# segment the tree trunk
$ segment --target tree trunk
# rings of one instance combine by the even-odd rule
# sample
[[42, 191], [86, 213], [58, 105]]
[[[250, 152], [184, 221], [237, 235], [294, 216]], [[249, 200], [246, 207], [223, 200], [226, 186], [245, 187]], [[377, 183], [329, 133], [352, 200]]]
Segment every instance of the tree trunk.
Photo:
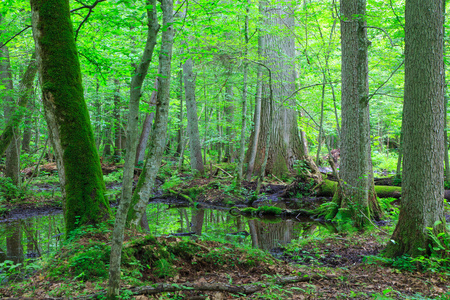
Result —
[[197, 172], [203, 175], [204, 173], [204, 167], [202, 159], [200, 139], [199, 137], [197, 107], [195, 96], [195, 80], [193, 72], [193, 63], [190, 57], [183, 65], [185, 92], [186, 105], [187, 117], [188, 121], [187, 128], [189, 139], [190, 146], [190, 150], [191, 168], [193, 172]]
[[[9, 50], [7, 46], [3, 46], [0, 50], [0, 84], [5, 86], [4, 94], [5, 93], [4, 99], [5, 105], [4, 112], [7, 123], [12, 124], [14, 120], [16, 108], [14, 99], [12, 96], [14, 92], [10, 62]], [[13, 126], [10, 127], [9, 138], [5, 142], [8, 140], [9, 142], [6, 148], [5, 171], [5, 176], [11, 179], [13, 184], [17, 186], [19, 185], [19, 160], [20, 154], [18, 153], [20, 150], [19, 145], [20, 134], [19, 136], [18, 122], [14, 122]]]
[[41, 0], [31, 0], [32, 24], [38, 62], [43, 105], [53, 147], [57, 160], [58, 172], [64, 203], [64, 211], [67, 234], [83, 224], [96, 224], [109, 218], [110, 210], [108, 200], [104, 197], [105, 187], [99, 157], [96, 148], [88, 111], [84, 98], [80, 67], [75, 44], [68, 0], [45, 1]]
[[118, 79], [114, 79], [114, 83], [117, 89], [114, 92], [114, 127], [114, 155], [117, 156], [115, 160], [119, 160], [122, 155], [122, 151], [125, 147], [125, 136], [123, 127], [122, 122], [121, 113], [121, 109], [120, 86], [120, 82]]
[[145, 164], [132, 198], [131, 207], [128, 213], [127, 222], [133, 226], [137, 226], [145, 210], [156, 179], [157, 174], [161, 165], [162, 158], [166, 145], [166, 141], [168, 121], [170, 85], [173, 36], [173, 2], [170, 0], [163, 0], [161, 7], [163, 11], [163, 29], [161, 47], [159, 58], [160, 74], [159, 85], [157, 95], [155, 119], [153, 129], [151, 133], [149, 149], [147, 155]]
[[234, 105], [234, 93], [232, 84], [227, 84], [226, 88], [225, 97], [226, 105], [224, 109], [225, 118], [226, 122], [225, 131], [227, 142], [225, 146], [225, 153], [223, 161], [226, 162], [233, 162], [233, 143], [235, 134], [232, 128], [233, 127], [235, 110]]
[[[139, 162], [144, 161], [145, 154], [145, 150], [147, 146], [153, 122], [154, 117], [154, 113], [153, 112], [149, 113], [146, 113], [138, 145], [136, 154], [135, 165], [139, 165]], [[155, 105], [158, 86], [158, 76], [156, 76], [154, 84], [154, 89], [151, 96], [149, 106], [151, 107]], [[161, 70], [158, 70], [158, 74], [159, 72]]]
[[179, 119], [177, 135], [177, 146], [176, 153], [180, 156], [182, 151], [183, 145], [183, 133], [184, 135], [183, 128], [183, 78], [183, 73], [182, 68], [179, 72], [179, 101], [180, 105], [179, 112]]
[[341, 164], [339, 174], [341, 179], [346, 183], [342, 185], [344, 191], [337, 193], [345, 198], [339, 200], [346, 214], [354, 219], [356, 227], [362, 227], [372, 215], [377, 218], [381, 212], [374, 196], [370, 151], [370, 139], [368, 93], [368, 64], [367, 51], [368, 45], [366, 23], [365, 18], [366, 0], [359, 0], [347, 1], [341, 0], [341, 13], [343, 17], [341, 20], [342, 70], [341, 74], [342, 80], [341, 112], [342, 116], [341, 141]]
[[423, 0], [407, 0], [405, 10], [405, 81], [403, 114], [404, 144], [404, 156], [402, 184], [402, 203], [398, 223], [386, 250], [386, 254], [391, 257], [407, 254], [414, 256], [426, 254], [430, 254], [433, 243], [428, 228], [432, 228], [434, 236], [445, 230], [444, 205], [443, 175], [444, 143], [443, 145], [444, 114], [443, 19], [443, 1]]
[[242, 106], [242, 119], [240, 141], [239, 148], [239, 152], [238, 163], [236, 172], [237, 174], [236, 181], [239, 188], [243, 179], [243, 170], [245, 154], [245, 137], [247, 129], [247, 125], [246, 121], [247, 115], [247, 98], [248, 88], [247, 84], [248, 78], [248, 64], [247, 57], [248, 53], [249, 31], [248, 27], [249, 25], [249, 10], [250, 0], [247, 0], [246, 14], [245, 19], [245, 30], [244, 34], [245, 42], [244, 56], [243, 75], [243, 83]]
[[253, 132], [251, 138], [251, 145], [248, 152], [249, 154], [247, 174], [247, 180], [250, 181], [253, 173], [256, 157], [258, 146], [260, 128], [261, 120], [261, 106], [262, 84], [262, 67], [258, 64], [257, 76], [256, 91], [255, 104], [254, 123]]
[[108, 289], [108, 298], [114, 298], [118, 296], [120, 287], [120, 274], [121, 254], [123, 242], [123, 235], [132, 196], [132, 186], [134, 175], [134, 164], [136, 156], [136, 142], [138, 134], [138, 126], [139, 104], [141, 96], [142, 84], [148, 72], [149, 65], [151, 61], [159, 27], [156, 9], [156, 0], [150, 0], [146, 2], [148, 23], [147, 40], [139, 66], [137, 68], [130, 85], [130, 99], [127, 129], [127, 141], [124, 170], [123, 179], [122, 196], [116, 216], [115, 224], [113, 233], [110, 262]]
[[[295, 92], [295, 71], [292, 60], [295, 55], [295, 46], [294, 37], [290, 34], [280, 33], [281, 28], [294, 28], [294, 19], [290, 2], [284, 0], [275, 4], [270, 4], [266, 0], [260, 3], [260, 9], [263, 16], [262, 27], [265, 31], [261, 33], [263, 65], [272, 71], [272, 84], [274, 103], [273, 122], [270, 122], [269, 86], [267, 77], [263, 79], [262, 93], [261, 126], [258, 140], [264, 140], [272, 132], [269, 154], [267, 161], [266, 173], [271, 173], [279, 177], [288, 174], [292, 169], [295, 161], [301, 159], [306, 154], [302, 152], [302, 147], [297, 124], [297, 113], [295, 109], [295, 102], [293, 98], [288, 98]], [[258, 143], [255, 167], [252, 174], [259, 174], [264, 158], [266, 143]], [[255, 133], [253, 131], [251, 141]]]

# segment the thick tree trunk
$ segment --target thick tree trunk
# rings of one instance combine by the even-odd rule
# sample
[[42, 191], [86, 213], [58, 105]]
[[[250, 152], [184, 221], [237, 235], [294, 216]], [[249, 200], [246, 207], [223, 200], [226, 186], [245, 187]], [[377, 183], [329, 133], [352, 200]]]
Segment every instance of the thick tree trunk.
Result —
[[173, 2], [170, 0], [163, 0], [161, 7], [163, 11], [163, 29], [161, 47], [159, 58], [160, 74], [159, 85], [157, 95], [155, 119], [153, 129], [151, 133], [149, 149], [147, 155], [145, 165], [142, 174], [141, 174], [132, 199], [131, 207], [128, 214], [127, 222], [134, 226], [138, 226], [140, 220], [145, 211], [149, 199], [153, 189], [157, 174], [161, 165], [162, 158], [166, 145], [166, 141], [168, 121], [170, 85], [173, 36]]
[[344, 209], [348, 210], [348, 215], [353, 218], [357, 227], [363, 226], [367, 222], [367, 218], [378, 217], [381, 212], [373, 194], [373, 184], [371, 164], [370, 149], [369, 109], [368, 100], [368, 62], [367, 53], [368, 43], [365, 17], [366, 5], [366, 0], [357, 0], [347, 1], [341, 0], [341, 14], [345, 17], [341, 18], [342, 72], [342, 93], [341, 100], [342, 104], [341, 155], [340, 178], [346, 183], [342, 185], [344, 191], [338, 194], [344, 197], [343, 201], [339, 201]]
[[433, 232], [436, 236], [445, 230], [444, 205], [443, 199], [444, 195], [443, 185], [444, 175], [443, 164], [444, 154], [443, 134], [444, 126], [444, 93], [443, 40], [443, 1], [423, 0], [407, 0], [405, 10], [405, 82], [403, 116], [404, 150], [404, 157], [402, 183], [402, 203], [398, 223], [386, 251], [387, 255], [393, 257], [405, 254], [413, 256], [428, 254], [433, 243], [427, 228], [433, 228]]
[[108, 289], [108, 298], [114, 298], [118, 296], [120, 287], [120, 273], [121, 255], [124, 229], [132, 197], [132, 186], [134, 175], [134, 164], [136, 157], [136, 153], [138, 129], [139, 104], [141, 96], [142, 84], [147, 74], [150, 63], [152, 59], [153, 51], [156, 43], [157, 33], [159, 29], [157, 14], [156, 0], [149, 0], [147, 3], [147, 15], [148, 21], [147, 40], [140, 63], [131, 81], [130, 88], [130, 98], [127, 129], [127, 141], [124, 170], [123, 179], [122, 196], [116, 216], [115, 224], [113, 233], [110, 262]]
[[201, 151], [201, 147], [199, 135], [198, 124], [197, 106], [195, 96], [195, 80], [193, 72], [193, 63], [191, 57], [183, 64], [183, 68], [185, 91], [186, 107], [188, 123], [187, 128], [189, 138], [190, 148], [191, 168], [193, 172], [197, 172], [203, 175], [204, 173], [204, 168]]
[[[295, 44], [293, 35], [281, 29], [294, 27], [294, 19], [290, 2], [284, 0], [275, 4], [264, 1], [260, 3], [263, 16], [263, 26], [264, 32], [261, 32], [263, 64], [272, 71], [272, 85], [274, 101], [273, 122], [270, 122], [270, 109], [269, 92], [271, 88], [268, 83], [268, 78], [263, 78], [261, 124], [261, 129], [259, 133], [259, 140], [265, 140], [269, 133], [272, 132], [269, 153], [267, 160], [266, 173], [271, 173], [277, 176], [282, 176], [291, 171], [295, 161], [301, 159], [306, 154], [302, 152], [302, 147], [297, 124], [297, 113], [294, 107], [295, 103], [293, 98], [285, 100], [295, 92], [295, 70], [292, 60], [295, 55]], [[264, 159], [265, 149], [265, 143], [258, 143], [255, 167], [252, 174], [259, 174]], [[251, 140], [255, 134], [253, 131]]]
[[102, 172], [87, 108], [84, 98], [80, 67], [75, 44], [68, 0], [55, 0], [51, 1], [37, 0], [31, 0], [32, 24], [38, 62], [43, 105], [53, 148], [57, 158], [58, 172], [65, 206], [64, 210], [67, 234], [83, 224], [96, 224], [109, 218], [109, 204], [104, 195], [105, 189]]

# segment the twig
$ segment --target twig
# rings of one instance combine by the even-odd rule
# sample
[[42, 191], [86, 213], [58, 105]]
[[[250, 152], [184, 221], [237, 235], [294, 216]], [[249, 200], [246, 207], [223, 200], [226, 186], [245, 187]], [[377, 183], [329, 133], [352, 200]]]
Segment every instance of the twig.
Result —
[[81, 9], [88, 8], [89, 10], [86, 16], [83, 20], [79, 25], [75, 33], [75, 38], [74, 36], [75, 41], [76, 41], [80, 30], [84, 23], [86, 22], [93, 10], [96, 6], [98, 3], [106, 1], [107, 0], [97, 0], [91, 5], [85, 5], [81, 7], [71, 10], [71, 12], [74, 12]]
[[36, 167], [31, 175], [29, 179], [25, 184], [25, 185], [23, 186], [24, 190], [31, 181], [34, 176], [34, 175], [37, 171], [42, 160], [44, 156], [45, 152], [48, 142], [49, 138], [47, 136], [47, 138], [40, 157], [37, 163]]
[[368, 103], [374, 95], [376, 95], [378, 91], [379, 90], [389, 81], [398, 70], [404, 63], [404, 59], [401, 63], [390, 75], [375, 91], [375, 92], [368, 96], [366, 102]]
[[223, 169], [216, 165], [212, 165], [215, 167], [222, 171], [222, 172], [226, 174], [230, 177], [234, 177], [232, 175], [227, 172]]

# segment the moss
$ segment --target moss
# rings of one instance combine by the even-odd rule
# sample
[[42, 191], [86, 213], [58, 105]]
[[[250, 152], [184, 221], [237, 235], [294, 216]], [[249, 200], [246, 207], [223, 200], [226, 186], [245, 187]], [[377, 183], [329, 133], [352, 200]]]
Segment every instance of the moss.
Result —
[[241, 211], [242, 214], [246, 214], [251, 215], [255, 214], [257, 211], [257, 209], [252, 207], [245, 207], [247, 208], [243, 208]]
[[47, 120], [59, 136], [65, 175], [66, 208], [65, 212], [66, 234], [83, 224], [96, 224], [109, 217], [110, 213], [108, 199], [104, 196], [105, 188], [102, 172], [87, 108], [84, 98], [80, 68], [70, 15], [69, 3], [65, 0], [31, 0], [32, 10], [38, 12], [37, 29], [41, 33], [36, 35], [39, 46], [41, 62], [40, 69], [44, 108], [49, 114], [54, 116], [54, 120]]
[[267, 215], [280, 215], [283, 211], [284, 210], [278, 207], [272, 206], [262, 206], [257, 209], [258, 213], [261, 213]]

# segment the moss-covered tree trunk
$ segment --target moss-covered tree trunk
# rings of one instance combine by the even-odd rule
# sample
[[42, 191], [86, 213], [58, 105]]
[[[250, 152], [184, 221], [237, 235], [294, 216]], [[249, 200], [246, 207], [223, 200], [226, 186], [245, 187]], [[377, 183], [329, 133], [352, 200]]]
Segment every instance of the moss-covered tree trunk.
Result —
[[138, 226], [141, 217], [145, 212], [146, 207], [154, 186], [157, 174], [161, 165], [162, 158], [166, 144], [169, 106], [169, 102], [171, 71], [172, 50], [173, 42], [173, 4], [172, 0], [163, 0], [161, 6], [163, 13], [163, 29], [161, 47], [159, 58], [160, 74], [155, 117], [154, 124], [150, 139], [150, 143], [143, 171], [140, 177], [135, 191], [133, 195], [130, 209], [128, 213], [127, 222], [134, 226]]
[[381, 213], [374, 194], [370, 152], [370, 136], [368, 94], [368, 61], [367, 54], [368, 44], [366, 23], [365, 19], [366, 5], [366, 0], [341, 0], [341, 39], [342, 56], [341, 61], [342, 93], [341, 100], [342, 104], [341, 159], [341, 164], [339, 174], [343, 182], [343, 191], [339, 191], [338, 195], [342, 198], [337, 201], [355, 221], [357, 227], [363, 226], [373, 216], [377, 217]]
[[398, 222], [390, 242], [387, 247], [386, 254], [392, 257], [408, 254], [413, 256], [429, 253], [432, 242], [427, 228], [434, 228], [435, 236], [444, 230], [445, 219], [443, 215], [444, 205], [443, 199], [444, 195], [443, 185], [444, 177], [443, 163], [444, 155], [443, 133], [444, 127], [444, 87], [443, 46], [443, 7], [441, 0], [407, 0], [405, 10], [405, 82], [403, 116], [403, 130], [404, 138], [403, 142], [404, 156], [402, 179], [402, 204]]
[[109, 204], [105, 196], [105, 187], [102, 172], [87, 108], [84, 98], [80, 67], [75, 44], [68, 0], [31, 0], [33, 37], [35, 41], [42, 93], [42, 99], [47, 123], [54, 151], [57, 158], [58, 173], [64, 201], [64, 213], [67, 233], [84, 224], [96, 224], [108, 218], [110, 213]]

